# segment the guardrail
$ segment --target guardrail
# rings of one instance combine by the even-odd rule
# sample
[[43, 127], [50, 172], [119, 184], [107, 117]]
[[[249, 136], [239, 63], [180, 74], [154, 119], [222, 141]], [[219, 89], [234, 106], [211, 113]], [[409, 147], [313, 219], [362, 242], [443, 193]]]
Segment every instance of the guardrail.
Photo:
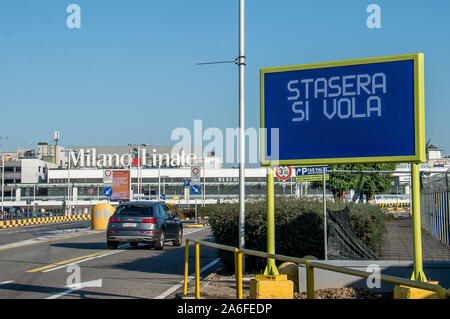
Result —
[[[209, 247], [233, 252], [235, 257], [236, 299], [243, 299], [242, 268], [242, 255], [250, 255], [265, 258], [271, 258], [276, 260], [301, 264], [306, 266], [306, 275], [307, 299], [315, 299], [314, 288], [314, 269], [317, 268], [339, 273], [365, 278], [373, 276], [373, 273], [342, 267], [325, 264], [317, 261], [275, 254], [271, 254], [254, 250], [244, 249], [240, 249], [233, 247], [205, 241], [197, 240], [190, 238], [186, 238], [185, 255], [184, 286], [184, 295], [187, 296], [188, 272], [189, 246], [192, 241], [195, 245], [195, 298], [200, 299], [200, 251], [199, 246], [202, 245]], [[388, 275], [381, 274], [379, 280], [384, 282], [436, 292], [440, 299], [450, 298], [450, 289], [446, 289], [439, 285], [421, 282]]]

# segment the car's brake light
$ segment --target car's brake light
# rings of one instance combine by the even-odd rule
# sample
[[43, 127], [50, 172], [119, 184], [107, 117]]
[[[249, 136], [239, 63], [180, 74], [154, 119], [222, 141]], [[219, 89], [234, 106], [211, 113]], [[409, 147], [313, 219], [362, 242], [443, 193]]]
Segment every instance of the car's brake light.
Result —
[[147, 223], [156, 224], [156, 220], [155, 218], [151, 218], [149, 219], [145, 219], [141, 220], [141, 223]]
[[113, 223], [119, 222], [119, 218], [110, 218], [110, 222]]

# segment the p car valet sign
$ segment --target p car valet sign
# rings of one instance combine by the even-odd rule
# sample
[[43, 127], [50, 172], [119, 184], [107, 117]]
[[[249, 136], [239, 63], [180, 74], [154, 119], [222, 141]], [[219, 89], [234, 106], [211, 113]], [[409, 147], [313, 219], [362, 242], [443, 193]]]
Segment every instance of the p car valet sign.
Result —
[[322, 181], [323, 179], [323, 174], [325, 170], [325, 176], [326, 180], [329, 180], [328, 166], [306, 166], [304, 167], [296, 167], [295, 170], [296, 178], [296, 182], [313, 181]]
[[[424, 54], [415, 54], [376, 58], [261, 69], [261, 126], [262, 130], [261, 149], [261, 165], [305, 165], [343, 163], [378, 162], [425, 162], [424, 133]], [[274, 143], [271, 136], [273, 129], [278, 130], [278, 137]], [[270, 154], [273, 148], [277, 149], [276, 155]]]

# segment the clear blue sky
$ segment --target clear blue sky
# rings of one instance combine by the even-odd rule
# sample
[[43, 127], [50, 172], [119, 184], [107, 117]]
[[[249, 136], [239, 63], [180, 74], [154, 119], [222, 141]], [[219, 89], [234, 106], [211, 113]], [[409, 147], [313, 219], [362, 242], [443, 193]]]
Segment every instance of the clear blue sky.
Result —
[[[12, 151], [19, 147], [35, 146], [39, 142], [52, 142], [53, 130], [61, 131], [61, 145], [121, 145], [132, 143], [175, 144], [170, 139], [171, 131], [177, 127], [192, 129], [195, 119], [202, 119], [204, 127], [238, 127], [238, 70], [235, 64], [196, 66], [197, 62], [224, 60], [232, 60], [238, 56], [238, 0], [131, 0], [127, 1], [105, 0], [1, 0], [0, 5], [0, 101], [1, 117], [0, 136], [8, 136], [8, 143], [1, 148]], [[370, 0], [308, 0], [246, 0], [246, 127], [259, 127], [259, 68], [268, 67], [420, 52], [425, 53], [426, 73], [426, 136], [434, 144], [445, 148], [446, 153], [450, 154], [450, 40], [449, 1], [435, 0]], [[81, 29], [68, 29], [66, 8], [71, 2], [81, 6]], [[381, 29], [368, 29], [366, 8], [373, 2], [381, 7]]]

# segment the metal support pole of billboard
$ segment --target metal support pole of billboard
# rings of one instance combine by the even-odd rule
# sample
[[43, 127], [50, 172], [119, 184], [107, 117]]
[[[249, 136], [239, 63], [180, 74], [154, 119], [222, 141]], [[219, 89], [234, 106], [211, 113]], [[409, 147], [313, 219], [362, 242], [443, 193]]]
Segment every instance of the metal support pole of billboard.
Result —
[[[239, 55], [237, 61], [239, 68], [239, 147], [239, 249], [245, 249], [245, 137], [244, 133], [245, 119], [245, 59], [245, 18], [244, 14], [245, 4], [245, 0], [239, 0]], [[242, 271], [245, 272], [245, 258], [242, 259]]]
[[[267, 253], [271, 254], [275, 254], [275, 227], [274, 204], [275, 195], [274, 192], [274, 179], [273, 170], [270, 166], [267, 169]], [[279, 273], [275, 263], [275, 259], [271, 258], [267, 258], [267, 265], [264, 272], [264, 275], [279, 275]]]
[[427, 282], [426, 276], [423, 271], [422, 254], [422, 240], [421, 227], [420, 204], [420, 180], [419, 163], [411, 163], [412, 190], [412, 197], [413, 201], [412, 205], [413, 217], [413, 225], [414, 247], [414, 270], [410, 280], [415, 280], [423, 282]]
[[323, 203], [324, 223], [324, 256], [325, 260], [328, 260], [327, 251], [327, 214], [326, 195], [326, 170], [327, 169], [323, 168]]

